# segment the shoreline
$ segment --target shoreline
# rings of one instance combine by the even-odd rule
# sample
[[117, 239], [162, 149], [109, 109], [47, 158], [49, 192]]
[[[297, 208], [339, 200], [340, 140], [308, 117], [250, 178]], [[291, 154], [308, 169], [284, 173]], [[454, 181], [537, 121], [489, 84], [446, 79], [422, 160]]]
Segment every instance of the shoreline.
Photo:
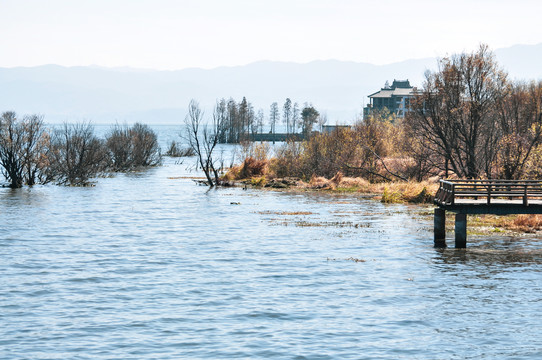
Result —
[[[432, 210], [435, 206], [432, 201], [438, 185], [437, 183], [423, 182], [399, 182], [370, 184], [365, 181], [357, 181], [365, 185], [358, 187], [349, 187], [333, 186], [329, 184], [333, 179], [329, 180], [318, 177], [317, 181], [305, 182], [297, 178], [276, 178], [265, 182], [260, 178], [254, 178], [225, 181], [225, 187], [242, 187], [260, 190], [305, 194], [348, 195], [381, 202], [387, 204], [403, 204], [417, 207], [419, 215], [426, 218], [433, 217]], [[542, 232], [542, 215], [483, 215], [469, 215], [468, 235], [477, 236], [500, 235], [514, 237], [529, 235], [535, 236]], [[446, 229], [447, 234], [454, 233], [454, 222], [452, 216], [447, 216]]]

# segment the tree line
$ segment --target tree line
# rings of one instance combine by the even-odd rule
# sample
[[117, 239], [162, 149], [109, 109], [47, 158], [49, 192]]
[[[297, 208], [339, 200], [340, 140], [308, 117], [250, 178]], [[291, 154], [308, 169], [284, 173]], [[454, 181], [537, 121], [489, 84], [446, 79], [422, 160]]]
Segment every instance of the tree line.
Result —
[[[196, 156], [198, 165], [204, 172], [208, 185], [212, 187], [220, 184], [219, 170], [223, 167], [218, 165], [217, 157], [212, 154], [219, 143], [238, 143], [250, 141], [250, 134], [262, 133], [264, 115], [262, 109], [255, 115], [253, 107], [244, 97], [238, 105], [233, 99], [228, 100], [222, 99], [217, 101], [212, 114], [212, 122], [204, 121], [204, 113], [199, 103], [194, 99], [189, 102], [188, 113], [185, 119], [185, 138], [189, 147]], [[300, 111], [297, 103], [292, 104], [291, 100], [287, 98], [283, 107], [283, 114], [288, 134], [294, 134], [299, 127], [307, 139], [312, 131], [312, 126], [318, 121], [320, 114], [312, 105], [306, 104]], [[271, 105], [269, 117], [271, 132], [275, 134], [276, 124], [280, 119], [278, 104], [274, 101]]]
[[338, 172], [348, 176], [362, 177], [373, 182], [411, 179], [421, 181], [434, 176], [444, 177], [505, 179], [538, 178], [542, 177], [542, 81], [512, 81], [498, 64], [493, 53], [483, 44], [479, 49], [471, 53], [463, 53], [440, 59], [438, 70], [426, 72], [423, 87], [411, 101], [409, 110], [404, 119], [398, 118], [386, 109], [375, 111], [370, 115], [360, 119], [350, 128], [337, 129], [329, 134], [318, 134], [300, 143], [290, 142], [276, 149], [274, 157], [269, 159], [259, 159], [269, 162], [265, 168], [269, 177], [298, 177], [307, 180], [314, 176], [334, 177]]
[[494, 55], [485, 44], [475, 52], [458, 54], [439, 60], [439, 71], [426, 73], [423, 89], [414, 102], [412, 111], [406, 119], [406, 130], [411, 140], [410, 155], [426, 167], [462, 178], [489, 178], [516, 179], [527, 176], [532, 176], [535, 169], [529, 168], [535, 155], [539, 152], [542, 139], [542, 81], [527, 82], [510, 80], [505, 72], [498, 64]]
[[103, 140], [94, 134], [94, 128], [90, 123], [64, 124], [56, 128], [47, 128], [44, 124], [42, 115], [29, 115], [21, 117], [12, 111], [3, 113], [0, 117], [0, 170], [11, 188], [19, 188], [26, 185], [53, 183], [65, 185], [87, 185], [92, 177], [109, 172], [121, 172], [159, 164], [161, 160], [160, 150], [155, 132], [146, 125], [137, 123], [130, 127], [118, 125], [113, 126]]
[[306, 135], [311, 133], [314, 124], [323, 119], [313, 105], [306, 103], [302, 106], [287, 97], [281, 108], [277, 102], [270, 104], [269, 114], [266, 121], [265, 113], [263, 109], [255, 110], [252, 104], [244, 96], [241, 101], [237, 102], [231, 98], [227, 100], [223, 98], [217, 101], [213, 111], [215, 120], [219, 125], [218, 129], [218, 143], [239, 143], [250, 139], [250, 135], [264, 132], [264, 128], [267, 124], [270, 133], [276, 133], [277, 125], [282, 124], [285, 126], [287, 134], [301, 133]]

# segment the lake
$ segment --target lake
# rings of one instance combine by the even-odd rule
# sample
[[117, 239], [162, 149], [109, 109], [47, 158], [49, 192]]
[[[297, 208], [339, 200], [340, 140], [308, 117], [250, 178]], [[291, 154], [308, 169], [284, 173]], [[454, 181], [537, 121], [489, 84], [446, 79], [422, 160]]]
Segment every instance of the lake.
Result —
[[[94, 187], [65, 187], [50, 185], [19, 189], [0, 188], [0, 359], [459, 359], [542, 359], [542, 247], [542, 237], [470, 236], [467, 250], [433, 249], [432, 208], [396, 204], [388, 205], [353, 194], [342, 195], [295, 193], [236, 188], [208, 189], [193, 182], [193, 159], [164, 159], [164, 165], [145, 171], [98, 179]], [[177, 135], [173, 127], [157, 127], [163, 145]]]

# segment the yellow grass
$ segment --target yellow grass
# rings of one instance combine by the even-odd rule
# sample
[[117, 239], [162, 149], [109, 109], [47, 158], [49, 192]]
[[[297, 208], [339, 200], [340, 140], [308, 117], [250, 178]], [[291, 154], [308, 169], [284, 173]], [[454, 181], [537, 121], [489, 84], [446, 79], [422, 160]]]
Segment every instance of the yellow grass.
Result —
[[519, 215], [511, 217], [503, 217], [499, 218], [497, 222], [497, 226], [504, 228], [508, 230], [522, 232], [526, 232], [530, 233], [542, 230], [542, 215], [523, 215]]
[[[357, 177], [346, 177], [339, 171], [335, 176], [330, 179], [323, 177], [313, 175], [308, 183], [299, 181], [297, 186], [290, 188], [294, 190], [298, 189], [321, 190], [345, 192], [354, 192], [366, 194], [375, 194], [382, 202], [391, 203], [401, 202], [410, 203], [431, 203], [434, 195], [438, 189], [438, 185], [435, 181], [413, 182], [397, 182], [371, 183], [365, 179]], [[248, 183], [254, 186], [264, 186], [268, 182], [264, 169], [264, 174], [260, 171], [252, 171], [253, 164], [245, 162], [243, 165], [231, 168], [223, 178], [225, 180], [250, 180]], [[246, 178], [241, 175], [244, 173], [255, 173], [259, 175]], [[265, 165], [260, 168], [266, 169]], [[250, 169], [248, 172], [246, 168]]]

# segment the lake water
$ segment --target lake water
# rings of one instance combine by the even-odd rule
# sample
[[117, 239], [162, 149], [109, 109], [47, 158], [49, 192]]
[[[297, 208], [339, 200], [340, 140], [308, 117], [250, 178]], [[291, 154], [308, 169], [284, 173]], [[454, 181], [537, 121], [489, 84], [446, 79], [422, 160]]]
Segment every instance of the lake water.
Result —
[[[384, 204], [353, 195], [301, 194], [233, 188], [207, 190], [187, 177], [196, 175], [187, 169], [193, 160], [165, 159], [163, 167], [101, 179], [91, 188], [40, 186], [15, 190], [0, 188], [0, 359], [452, 359], [542, 359], [542, 238], [530, 236], [511, 238], [499, 236], [469, 237], [468, 250], [433, 249], [431, 208]], [[170, 128], [162, 128], [161, 141], [175, 137]]]

